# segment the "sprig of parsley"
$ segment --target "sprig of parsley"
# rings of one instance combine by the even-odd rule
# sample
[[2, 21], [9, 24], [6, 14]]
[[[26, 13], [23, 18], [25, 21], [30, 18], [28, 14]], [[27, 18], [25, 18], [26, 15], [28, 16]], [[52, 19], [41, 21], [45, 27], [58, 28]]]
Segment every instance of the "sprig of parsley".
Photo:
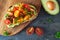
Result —
[[10, 34], [6, 31], [4, 31], [3, 34], [4, 36], [8, 36]]

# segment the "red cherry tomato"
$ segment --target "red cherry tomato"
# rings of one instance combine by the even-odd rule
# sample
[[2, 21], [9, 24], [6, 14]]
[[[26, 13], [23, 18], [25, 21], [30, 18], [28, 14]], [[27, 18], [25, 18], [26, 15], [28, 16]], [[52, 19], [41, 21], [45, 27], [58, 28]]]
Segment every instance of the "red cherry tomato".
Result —
[[34, 27], [29, 27], [26, 31], [27, 34], [30, 35], [34, 33]]
[[43, 35], [44, 32], [42, 28], [37, 27], [35, 30], [36, 34], [39, 36]]
[[22, 5], [26, 8], [30, 6], [27, 4]]
[[30, 11], [30, 8], [28, 4], [26, 4], [22, 5]]
[[6, 19], [4, 22], [7, 24], [10, 24], [11, 23], [10, 20]]
[[14, 7], [13, 10], [14, 11], [18, 10], [20, 8], [18, 7]]

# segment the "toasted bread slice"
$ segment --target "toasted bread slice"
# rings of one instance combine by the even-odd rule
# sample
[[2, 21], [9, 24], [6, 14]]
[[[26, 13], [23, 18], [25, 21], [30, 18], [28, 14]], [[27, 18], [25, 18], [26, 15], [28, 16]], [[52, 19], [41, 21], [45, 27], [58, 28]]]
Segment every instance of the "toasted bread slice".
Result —
[[[0, 19], [1, 20], [0, 23], [1, 21], [0, 26], [0, 35], [3, 35], [4, 30], [7, 30], [8, 32], [9, 34], [10, 32], [9, 36], [14, 35], [22, 30], [30, 23], [32, 22], [30, 21], [26, 22], [16, 27], [12, 28], [7, 28], [6, 25], [5, 25], [3, 20], [5, 20], [3, 18], [5, 14], [7, 11], [7, 10], [11, 5], [22, 2], [25, 3], [31, 4], [35, 6], [36, 6], [37, 12], [38, 13], [39, 13], [41, 5], [41, 4], [40, 0], [6, 0], [6, 3], [5, 3], [3, 8], [2, 9]], [[35, 16], [33, 20], [37, 18], [36, 17], [39, 15]], [[1, 2], [4, 3], [4, 2], [5, 1]], [[0, 10], [1, 10], [1, 9], [0, 8]]]

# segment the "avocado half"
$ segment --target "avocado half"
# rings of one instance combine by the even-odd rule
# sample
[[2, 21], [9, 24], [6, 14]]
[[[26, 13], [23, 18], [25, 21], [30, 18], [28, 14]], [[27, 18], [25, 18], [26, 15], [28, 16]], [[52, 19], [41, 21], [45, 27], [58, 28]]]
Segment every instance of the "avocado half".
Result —
[[[57, 15], [59, 12], [59, 6], [57, 1], [55, 0], [41, 0], [42, 4], [42, 5], [46, 12], [47, 10], [48, 14], [53, 15]], [[50, 10], [47, 5], [47, 2], [50, 1], [54, 2], [55, 6], [55, 9], [54, 10]]]

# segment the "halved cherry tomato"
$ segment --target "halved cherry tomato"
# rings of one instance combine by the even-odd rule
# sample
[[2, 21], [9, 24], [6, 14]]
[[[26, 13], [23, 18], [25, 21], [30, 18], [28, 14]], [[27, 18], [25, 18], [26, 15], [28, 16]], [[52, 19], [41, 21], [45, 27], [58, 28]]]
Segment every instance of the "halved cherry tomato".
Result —
[[34, 33], [34, 27], [29, 27], [26, 31], [27, 34], [30, 35]]
[[17, 9], [14, 13], [15, 18], [16, 17], [19, 17], [20, 11], [18, 10]]
[[22, 5], [30, 11], [30, 8], [28, 4], [26, 4]]
[[44, 32], [42, 28], [37, 27], [35, 30], [36, 34], [39, 36], [43, 35]]
[[18, 10], [20, 8], [18, 7], [14, 7], [13, 10], [14, 11]]
[[18, 19], [18, 22], [22, 23], [24, 20], [22, 17]]
[[27, 4], [22, 5], [26, 8], [30, 6]]
[[26, 15], [24, 18], [24, 20], [29, 20], [30, 16], [31, 15]]
[[23, 9], [19, 9], [20, 12], [22, 13], [24, 10]]
[[3, 21], [7, 24], [10, 24], [11, 23], [10, 20], [7, 19]]

